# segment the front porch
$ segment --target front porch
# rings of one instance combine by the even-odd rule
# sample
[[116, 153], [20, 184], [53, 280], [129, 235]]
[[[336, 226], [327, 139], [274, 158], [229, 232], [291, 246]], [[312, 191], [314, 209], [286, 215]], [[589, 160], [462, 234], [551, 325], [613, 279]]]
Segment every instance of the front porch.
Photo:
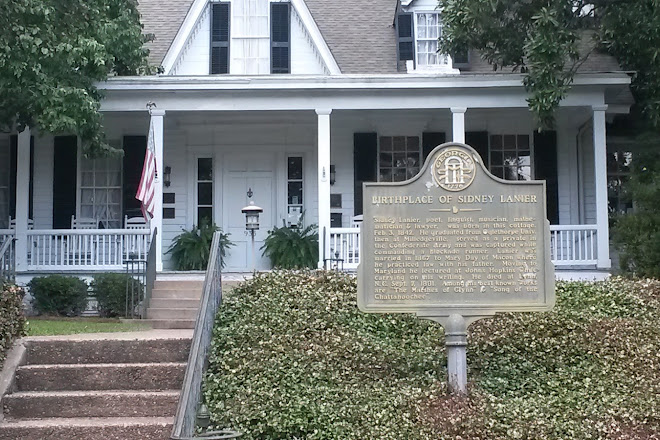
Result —
[[[414, 176], [432, 148], [448, 140], [466, 143], [476, 148], [495, 176], [514, 179], [545, 179], [548, 183], [548, 215], [552, 230], [551, 259], [557, 268], [609, 270], [606, 149], [606, 114], [623, 110], [605, 105], [608, 86], [618, 90], [628, 79], [602, 79], [603, 86], [577, 84], [558, 112], [556, 130], [538, 134], [526, 104], [524, 90], [509, 79], [501, 83], [490, 78], [397, 77], [365, 82], [358, 78], [343, 78], [318, 84], [311, 78], [207, 80], [158, 78], [111, 80], [106, 87], [107, 98], [103, 106], [107, 136], [111, 144], [124, 151], [124, 157], [100, 162], [84, 158], [75, 138], [25, 131], [16, 135], [16, 160], [7, 194], [14, 193], [14, 203], [0, 210], [11, 214], [13, 223], [0, 230], [0, 267], [14, 263], [18, 273], [118, 271], [131, 259], [145, 259], [152, 246], [158, 272], [173, 269], [167, 250], [178, 233], [207, 219], [229, 233], [236, 246], [230, 249], [226, 272], [245, 272], [251, 270], [251, 254], [241, 209], [252, 199], [264, 209], [256, 245], [258, 250], [270, 228], [295, 224], [304, 212], [304, 223], [319, 225], [319, 267], [335, 264], [346, 270], [355, 270], [360, 261], [359, 230], [354, 220], [361, 214], [363, 181], [398, 181]], [[159, 172], [156, 182], [157, 206], [148, 230], [122, 229], [124, 215], [135, 215], [134, 197], [151, 121], [154, 128], [153, 136]], [[69, 228], [70, 217], [93, 217], [99, 228], [81, 230]], [[257, 257], [257, 270], [270, 269], [268, 259]], [[159, 108], [149, 114], [143, 105], [154, 99]], [[0, 168], [0, 205], [3, 199], [2, 172]]]

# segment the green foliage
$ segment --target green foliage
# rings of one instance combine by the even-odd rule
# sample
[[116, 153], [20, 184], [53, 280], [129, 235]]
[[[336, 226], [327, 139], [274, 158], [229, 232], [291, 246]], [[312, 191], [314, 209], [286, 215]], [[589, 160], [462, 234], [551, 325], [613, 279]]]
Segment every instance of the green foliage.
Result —
[[[555, 111], [569, 89], [578, 68], [595, 50], [604, 49], [617, 58], [624, 69], [637, 71], [633, 78], [633, 90], [647, 120], [660, 128], [660, 4], [655, 0], [615, 0], [586, 2], [574, 0], [533, 0], [521, 1], [499, 0], [439, 0], [443, 21], [443, 34], [440, 40], [441, 52], [453, 53], [467, 47], [479, 50], [483, 58], [498, 68], [508, 67], [525, 73], [524, 84], [530, 95], [528, 100], [530, 108], [536, 116], [540, 126], [547, 127], [553, 124]], [[595, 8], [595, 14], [586, 14], [587, 9], [591, 3]], [[580, 41], [586, 48], [579, 50]]]
[[92, 156], [111, 150], [105, 139], [99, 112], [101, 94], [94, 83], [106, 80], [109, 75], [131, 75], [148, 73], [150, 69], [146, 59], [148, 51], [142, 44], [149, 38], [143, 35], [136, 0], [22, 0], [0, 2], [0, 108], [0, 130], [11, 130], [16, 123], [20, 131], [25, 125], [54, 133], [71, 133], [81, 137], [87, 154]]
[[50, 317], [43, 318], [39, 317], [31, 317], [27, 326], [27, 336], [44, 336], [95, 333], [130, 332], [151, 330], [150, 324], [130, 322], [132, 323], [121, 322], [117, 319], [99, 318], [92, 317], [78, 318], [60, 318], [54, 319]]
[[305, 268], [312, 268], [316, 267], [318, 259], [318, 237], [316, 225], [310, 225], [304, 228], [301, 219], [297, 227], [288, 227], [284, 224], [281, 228], [275, 227], [269, 231], [263, 246], [261, 248], [263, 255], [269, 258], [273, 267], [286, 269]]
[[[213, 236], [216, 231], [222, 231], [214, 224], [203, 223], [199, 228], [195, 226], [189, 231], [184, 231], [176, 237], [167, 252], [171, 254], [176, 270], [205, 270], [208, 264]], [[235, 244], [229, 240], [229, 233], [222, 233], [219, 246], [221, 262], [222, 267], [224, 267], [227, 250]]]
[[0, 282], [0, 371], [4, 361], [6, 352], [11, 346], [14, 339], [24, 335], [26, 322], [23, 312], [23, 301], [24, 293], [23, 289], [11, 284]]
[[[627, 184], [627, 189], [635, 203], [635, 212], [616, 217], [612, 231], [612, 240], [620, 252], [620, 267], [626, 273], [646, 277], [660, 277], [660, 154], [655, 149], [635, 157], [631, 179]], [[649, 142], [655, 145], [660, 144], [657, 138], [648, 135], [640, 142]]]
[[597, 439], [616, 438], [645, 439], [660, 431], [660, 371], [657, 354], [660, 350], [660, 282], [651, 280], [630, 281], [618, 277], [599, 283], [557, 282], [557, 305], [551, 313], [504, 314], [473, 324], [469, 330], [468, 354], [470, 398], [458, 398], [447, 395], [443, 331], [438, 325], [406, 315], [370, 315], [357, 311], [355, 279], [338, 273], [282, 271], [259, 275], [236, 288], [222, 304], [217, 317], [204, 391], [214, 427], [238, 429], [245, 439], [404, 439], [408, 440], [467, 439]]
[[98, 310], [101, 316], [108, 317], [126, 316], [127, 298], [127, 293], [134, 293], [137, 302], [141, 301], [143, 296], [144, 286], [140, 281], [125, 273], [103, 273], [95, 276], [90, 286], [95, 293], [98, 303]]
[[85, 310], [87, 304], [88, 286], [86, 282], [77, 277], [72, 276], [54, 275], [33, 278], [28, 285], [29, 290], [33, 298], [32, 301], [34, 306], [39, 313], [64, 316], [76, 316]]

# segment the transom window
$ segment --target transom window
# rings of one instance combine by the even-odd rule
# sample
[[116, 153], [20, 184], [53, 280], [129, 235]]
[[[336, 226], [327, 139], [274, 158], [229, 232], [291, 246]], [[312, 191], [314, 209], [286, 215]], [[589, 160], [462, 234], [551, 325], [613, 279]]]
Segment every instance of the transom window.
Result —
[[508, 180], [532, 180], [532, 162], [529, 135], [490, 135], [489, 162], [489, 169], [491, 173], [498, 177]]
[[417, 64], [420, 66], [428, 66], [443, 65], [447, 64], [447, 57], [443, 55], [438, 54], [438, 39], [442, 34], [442, 26], [439, 13], [416, 13], [416, 34]]
[[120, 157], [109, 157], [97, 159], [81, 158], [80, 214], [80, 218], [89, 218], [96, 219], [100, 226], [109, 229], [117, 229], [122, 227], [122, 162]]
[[421, 157], [420, 138], [417, 136], [381, 136], [379, 140], [379, 161], [378, 165], [379, 175], [378, 177], [380, 182], [397, 182], [409, 179], [417, 175], [420, 169]]

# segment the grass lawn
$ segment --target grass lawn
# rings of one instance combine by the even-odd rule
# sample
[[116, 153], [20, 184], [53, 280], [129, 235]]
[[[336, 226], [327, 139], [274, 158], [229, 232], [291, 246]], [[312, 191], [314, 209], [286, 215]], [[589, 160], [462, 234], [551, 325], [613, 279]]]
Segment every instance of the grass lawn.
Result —
[[147, 324], [131, 323], [122, 323], [118, 319], [98, 318], [72, 318], [50, 317], [32, 317], [28, 319], [27, 332], [27, 336], [39, 336], [62, 335], [86, 333], [95, 333], [118, 332], [139, 331], [151, 329]]
[[639, 440], [660, 439], [660, 281], [647, 280], [633, 281], [617, 278], [601, 283], [557, 283], [557, 305], [551, 313], [503, 314], [475, 323], [469, 329], [468, 357], [470, 392], [468, 399], [447, 395], [444, 338], [441, 326], [406, 315], [368, 315], [357, 310], [355, 280], [340, 273], [274, 272], [258, 276], [236, 288], [222, 304], [217, 317], [204, 393], [214, 427], [237, 429], [244, 433], [243, 439], [394, 440], [517, 440]]

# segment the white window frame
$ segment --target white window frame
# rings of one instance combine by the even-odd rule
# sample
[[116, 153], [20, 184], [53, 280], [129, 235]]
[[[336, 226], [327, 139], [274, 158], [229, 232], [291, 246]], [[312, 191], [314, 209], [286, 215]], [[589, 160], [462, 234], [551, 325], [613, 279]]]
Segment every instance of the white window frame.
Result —
[[413, 11], [414, 21], [414, 53], [415, 61], [413, 70], [412, 66], [408, 66], [408, 72], [429, 72], [454, 74], [458, 74], [461, 72], [457, 69], [453, 68], [452, 60], [449, 55], [438, 55], [438, 60], [443, 60], [443, 62], [434, 64], [421, 64], [418, 51], [420, 42], [433, 40], [430, 38], [420, 38], [419, 24], [421, 15], [432, 14], [438, 16], [439, 26], [439, 38], [442, 34], [441, 11], [435, 10], [419, 10], [417, 11]]
[[[119, 189], [119, 217], [117, 221], [119, 222], [118, 228], [123, 228], [123, 165], [121, 156], [116, 157], [119, 163], [119, 186], [97, 186], [95, 181], [93, 186], [83, 186], [83, 181], [82, 177], [83, 171], [83, 158], [81, 140], [78, 137], [77, 160], [77, 184], [76, 207], [76, 217], [81, 219], [82, 205], [82, 193], [83, 189], [108, 189]], [[112, 142], [111, 140], [110, 145], [116, 148], [120, 148], [119, 142]], [[104, 219], [95, 219], [99, 222], [104, 222]], [[91, 206], [96, 206], [94, 199]], [[104, 224], [105, 228], [108, 229], [108, 225]], [[96, 168], [94, 168], [94, 175], [96, 171]], [[97, 159], [89, 159], [95, 161]], [[108, 203], [106, 199], [106, 206]]]
[[[500, 132], [496, 133], [488, 133], [488, 169], [492, 174], [492, 166], [493, 148], [491, 142], [492, 136], [501, 136], [502, 139], [506, 136], [527, 136], [530, 155], [530, 181], [534, 180], [536, 179], [534, 143], [534, 136], [529, 133], [503, 133]], [[494, 165], [497, 167], [506, 168], [503, 161], [503, 165]], [[502, 179], [512, 181], [514, 180], [506, 179], [504, 172]], [[519, 150], [517, 144], [516, 146], [516, 154]], [[501, 152], [505, 151], [502, 147], [499, 151]], [[505, 150], [509, 152], [513, 150]], [[516, 138], [516, 145], [518, 142]]]
[[[211, 221], [213, 225], [217, 222], [215, 208], [217, 188], [215, 184], [216, 180], [216, 162], [213, 154], [197, 154], [195, 157], [193, 167], [194, 168], [193, 181], [194, 196], [193, 203], [193, 224], [198, 227], [200, 226], [199, 221], [199, 208], [202, 207], [211, 208], [212, 216]], [[212, 193], [212, 205], [200, 205], [199, 200], [199, 183], [211, 183]], [[211, 180], [199, 180], [199, 159], [211, 159]]]

